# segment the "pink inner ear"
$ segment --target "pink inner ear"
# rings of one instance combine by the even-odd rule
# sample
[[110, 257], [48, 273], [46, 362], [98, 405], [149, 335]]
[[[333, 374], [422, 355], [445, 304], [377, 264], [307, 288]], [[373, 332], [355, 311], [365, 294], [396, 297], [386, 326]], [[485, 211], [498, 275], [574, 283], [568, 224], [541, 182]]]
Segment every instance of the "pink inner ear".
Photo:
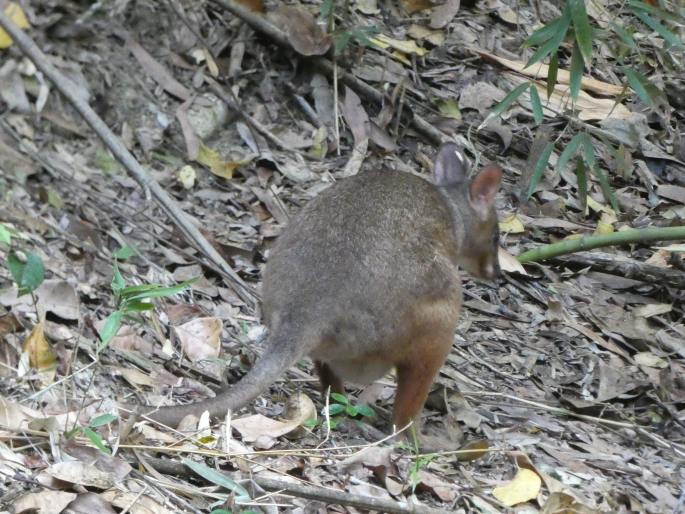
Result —
[[502, 176], [502, 171], [498, 166], [492, 165], [488, 165], [480, 171], [476, 177], [472, 181], [470, 187], [470, 196], [473, 201], [487, 207], [491, 206], [494, 202], [496, 194], [499, 189]]

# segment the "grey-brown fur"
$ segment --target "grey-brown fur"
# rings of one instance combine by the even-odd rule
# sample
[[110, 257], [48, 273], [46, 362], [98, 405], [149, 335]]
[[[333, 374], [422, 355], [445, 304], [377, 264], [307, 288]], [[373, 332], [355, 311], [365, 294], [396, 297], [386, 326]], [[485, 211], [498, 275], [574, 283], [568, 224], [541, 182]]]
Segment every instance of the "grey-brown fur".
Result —
[[[491, 200], [476, 203], [470, 198], [478, 189], [464, 180], [467, 171], [455, 145], [443, 145], [436, 159], [434, 178], [440, 187], [414, 175], [388, 171], [371, 171], [343, 180], [321, 193], [296, 215], [273, 247], [263, 277], [263, 316], [269, 332], [265, 350], [251, 371], [239, 382], [214, 399], [187, 406], [161, 408], [149, 416], [167, 424], [177, 424], [183, 416], [209, 410], [213, 416], [223, 415], [227, 409], [236, 409], [250, 402], [300, 359], [308, 355], [327, 370], [322, 384], [337, 388], [338, 378], [364, 384], [381, 377], [393, 366], [398, 366], [399, 386], [394, 420], [403, 422], [419, 413], [433, 377], [449, 351], [461, 304], [461, 285], [457, 271], [458, 265], [481, 277], [492, 278], [496, 272], [496, 218]], [[492, 188], [493, 177], [483, 185]]]

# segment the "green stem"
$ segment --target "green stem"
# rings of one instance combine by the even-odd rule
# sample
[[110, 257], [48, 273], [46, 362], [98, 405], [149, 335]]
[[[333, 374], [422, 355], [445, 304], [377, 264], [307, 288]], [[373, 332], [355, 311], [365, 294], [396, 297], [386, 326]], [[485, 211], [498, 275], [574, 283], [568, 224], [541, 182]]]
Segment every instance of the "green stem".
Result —
[[541, 261], [566, 254], [589, 250], [601, 247], [625, 244], [685, 239], [685, 226], [636, 229], [630, 229], [603, 235], [584, 236], [578, 239], [572, 239], [539, 247], [522, 253], [517, 257], [520, 263]]

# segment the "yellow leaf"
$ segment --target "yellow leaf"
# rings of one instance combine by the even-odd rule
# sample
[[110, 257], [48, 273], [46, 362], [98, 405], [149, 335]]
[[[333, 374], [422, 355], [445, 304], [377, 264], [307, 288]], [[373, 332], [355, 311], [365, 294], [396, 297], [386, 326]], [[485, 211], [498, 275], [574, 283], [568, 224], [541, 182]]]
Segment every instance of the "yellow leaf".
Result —
[[[5, 7], [4, 13], [14, 24], [23, 29], [29, 28], [29, 23], [22, 8], [16, 2], [11, 2]], [[11, 46], [13, 42], [9, 35], [0, 27], [0, 50]]]
[[201, 141], [197, 162], [198, 162], [204, 165], [214, 174], [222, 178], [231, 179], [233, 175], [234, 170], [240, 166], [250, 162], [251, 159], [239, 161], [225, 161], [217, 151], [208, 147]]
[[520, 468], [513, 480], [503, 486], [497, 487], [493, 490], [493, 495], [506, 506], [510, 507], [536, 498], [541, 486], [541, 478], [534, 472], [525, 468]]
[[427, 51], [417, 45], [415, 41], [411, 40], [398, 40], [382, 34], [370, 39], [371, 42], [380, 48], [385, 49], [390, 47], [401, 52], [421, 56], [425, 55]]
[[603, 212], [598, 222], [597, 227], [594, 232], [595, 235], [604, 235], [613, 233], [614, 229], [612, 223], [616, 221], [615, 216], [613, 217], [605, 212]]
[[29, 355], [29, 364], [37, 370], [42, 371], [53, 368], [56, 362], [56, 358], [44, 336], [44, 326], [45, 320], [43, 318], [33, 329], [23, 344], [23, 352]]
[[504, 217], [499, 223], [499, 227], [502, 232], [511, 233], [522, 233], [526, 231], [523, 224], [516, 214], [512, 212], [512, 214]]
[[459, 108], [456, 101], [452, 99], [448, 99], [438, 104], [439, 111], [443, 116], [457, 120], [462, 120], [462, 116]]

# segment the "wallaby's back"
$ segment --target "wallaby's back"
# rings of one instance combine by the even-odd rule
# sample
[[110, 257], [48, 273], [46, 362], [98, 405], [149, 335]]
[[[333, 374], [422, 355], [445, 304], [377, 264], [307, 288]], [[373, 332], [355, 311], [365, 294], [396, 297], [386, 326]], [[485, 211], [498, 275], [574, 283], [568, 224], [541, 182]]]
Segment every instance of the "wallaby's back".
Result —
[[[460, 295], [456, 263], [460, 237], [444, 199], [436, 187], [422, 178], [406, 173], [387, 171], [370, 171], [342, 181], [318, 195], [289, 222], [288, 228], [274, 245], [264, 272], [262, 295], [264, 316], [270, 331], [278, 332], [285, 325], [297, 325], [308, 340], [326, 343], [313, 355], [324, 359], [362, 354], [369, 351], [397, 351], [396, 341], [390, 340], [416, 303], [423, 299], [442, 298], [453, 301], [458, 310]], [[291, 344], [303, 344], [302, 340]]]

